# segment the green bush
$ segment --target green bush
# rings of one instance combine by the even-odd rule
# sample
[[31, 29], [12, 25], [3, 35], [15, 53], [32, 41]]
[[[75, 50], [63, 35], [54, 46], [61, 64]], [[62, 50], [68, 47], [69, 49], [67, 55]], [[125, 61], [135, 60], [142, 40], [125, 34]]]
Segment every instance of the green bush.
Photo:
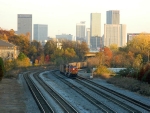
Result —
[[138, 70], [132, 68], [128, 68], [126, 69], [120, 70], [117, 74], [123, 77], [130, 77], [135, 78], [139, 75], [136, 74], [138, 74]]
[[0, 81], [1, 81], [4, 75], [5, 70], [4, 65], [3, 59], [0, 57]]

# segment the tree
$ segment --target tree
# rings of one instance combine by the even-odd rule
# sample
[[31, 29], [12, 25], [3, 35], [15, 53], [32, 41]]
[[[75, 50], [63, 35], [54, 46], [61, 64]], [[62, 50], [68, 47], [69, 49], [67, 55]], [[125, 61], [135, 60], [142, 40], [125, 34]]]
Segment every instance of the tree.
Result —
[[30, 60], [25, 54], [21, 52], [18, 56], [17, 61], [18, 68], [19, 67], [26, 67], [30, 66]]
[[27, 57], [24, 53], [20, 52], [20, 54], [19, 54], [17, 59], [20, 60], [22, 60], [26, 58]]
[[30, 43], [28, 39], [25, 35], [14, 35], [9, 38], [8, 39], [9, 42], [14, 44], [18, 46], [20, 50], [20, 52], [22, 52], [27, 55], [29, 54], [29, 47]]
[[74, 48], [74, 42], [69, 40], [64, 40], [60, 42], [62, 43], [62, 47], [64, 50], [68, 48]]
[[143, 58], [143, 62], [147, 62], [148, 60], [148, 52], [150, 48], [150, 35], [145, 33], [142, 33], [136, 36], [131, 40], [128, 42], [127, 47], [129, 50], [130, 51], [134, 53], [136, 54], [134, 55], [142, 54]]
[[47, 55], [52, 55], [56, 49], [57, 47], [56, 41], [55, 43], [53, 40], [50, 40], [48, 41], [47, 42], [44, 46], [44, 54]]
[[76, 54], [73, 48], [67, 48], [65, 51], [65, 56], [72, 58], [76, 56]]
[[124, 67], [124, 55], [123, 54], [119, 54], [117, 55], [116, 55], [113, 57], [114, 67]]
[[140, 68], [141, 64], [143, 60], [141, 54], [138, 54], [133, 63], [133, 67], [137, 69]]
[[33, 62], [34, 62], [36, 58], [42, 54], [43, 54], [43, 49], [41, 43], [36, 41], [37, 40], [33, 40], [31, 43], [29, 48], [30, 48], [28, 56], [32, 61]]
[[82, 43], [77, 43], [77, 45], [76, 52], [80, 60], [83, 60], [84, 59], [84, 55], [88, 52], [89, 52], [89, 50], [88, 46], [86, 42], [80, 42]]
[[7, 41], [8, 41], [8, 36], [7, 38], [6, 34], [4, 34], [3, 39]]
[[112, 52], [108, 47], [104, 47], [104, 59], [105, 57], [104, 62], [106, 66], [110, 66], [110, 63], [112, 59]]
[[28, 55], [32, 62], [34, 62], [37, 57], [37, 50], [35, 46], [31, 45], [30, 46], [29, 54]]
[[43, 52], [43, 48], [41, 44], [41, 43], [35, 40], [34, 39], [31, 43], [31, 45], [35, 47], [37, 50], [37, 56], [41, 55], [44, 51]]
[[97, 55], [97, 57], [93, 57], [89, 58], [86, 60], [88, 65], [88, 67], [92, 68], [95, 67], [99, 66], [100, 64], [100, 59]]
[[51, 56], [47, 55], [45, 57], [45, 63], [51, 62], [50, 61], [50, 57]]
[[9, 38], [15, 34], [14, 30], [12, 29], [8, 31], [6, 30], [0, 29], [0, 39], [4, 40], [8, 40], [8, 38]]

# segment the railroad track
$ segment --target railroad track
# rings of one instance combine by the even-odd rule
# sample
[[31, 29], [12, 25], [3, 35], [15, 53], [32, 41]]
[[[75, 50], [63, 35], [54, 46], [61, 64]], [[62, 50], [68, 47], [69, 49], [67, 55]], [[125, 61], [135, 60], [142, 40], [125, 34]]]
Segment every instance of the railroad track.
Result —
[[[125, 100], [135, 105], [140, 107], [149, 112], [150, 112], [150, 106], [141, 102], [134, 99], [125, 95], [119, 93], [113, 90], [103, 86], [92, 81], [88, 79], [81, 77], [78, 76], [78, 78], [77, 76], [78, 82], [82, 80], [92, 85], [104, 90], [105, 91], [106, 91], [112, 94]], [[88, 87], [87, 83], [86, 85], [84, 84], [85, 87], [87, 85]], [[82, 83], [83, 85], [83, 82]], [[93, 89], [94, 91], [94, 88]]]
[[46, 91], [47, 91], [50, 96], [56, 101], [59, 106], [61, 106], [62, 109], [64, 113], [78, 113], [78, 111], [72, 107], [72, 105], [65, 100], [64, 100], [62, 96], [61, 96], [54, 90], [49, 86], [39, 77], [39, 73], [36, 73], [33, 75], [34, 77], [40, 84], [45, 90]]
[[116, 111], [115, 111], [103, 103], [102, 103], [96, 99], [92, 97], [92, 96], [81, 90], [81, 89], [67, 81], [61, 76], [55, 73], [55, 71], [53, 71], [52, 74], [56, 76], [55, 77], [62, 81], [63, 82], [76, 91], [91, 102], [93, 104], [99, 108], [102, 112], [107, 113], [116, 113]]
[[114, 97], [109, 95], [102, 91], [101, 91], [98, 89], [82, 81], [81, 79], [77, 78], [76, 77], [75, 81], [82, 85], [90, 90], [94, 92], [100, 96], [107, 99], [108, 100], [109, 100], [115, 104], [119, 106], [125, 110], [130, 113], [142, 113], [142, 112], [126, 104], [118, 99], [114, 98]]
[[54, 111], [48, 103], [42, 94], [32, 80], [29, 76], [29, 73], [27, 73], [23, 75], [28, 86], [34, 98], [35, 99], [38, 106], [42, 113], [54, 113]]

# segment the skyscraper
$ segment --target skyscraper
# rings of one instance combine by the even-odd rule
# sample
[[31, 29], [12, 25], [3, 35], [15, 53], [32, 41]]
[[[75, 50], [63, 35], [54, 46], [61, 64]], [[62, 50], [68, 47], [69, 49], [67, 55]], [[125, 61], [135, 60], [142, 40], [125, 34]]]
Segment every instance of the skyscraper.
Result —
[[100, 46], [101, 31], [101, 14], [99, 13], [91, 13], [90, 18], [90, 48], [93, 50], [97, 50]]
[[40, 24], [34, 24], [34, 40], [40, 41], [41, 42], [48, 39], [48, 25]]
[[106, 24], [120, 24], [120, 15], [119, 10], [110, 10], [105, 13], [107, 13], [106, 17], [107, 15], [106, 20]]
[[104, 38], [105, 40], [104, 45], [108, 47], [112, 44], [117, 44], [119, 48], [120, 47], [127, 45], [126, 44], [126, 25], [124, 24], [105, 24], [104, 27]]
[[108, 47], [112, 44], [117, 44], [119, 48], [120, 47], [125, 46], [126, 44], [126, 25], [124, 24], [120, 24], [120, 14], [118, 10], [110, 10], [105, 13], [107, 13], [106, 22], [108, 24], [104, 24], [104, 46], [108, 46]]
[[32, 41], [32, 14], [18, 14], [18, 19], [17, 26], [18, 24], [17, 28], [18, 28], [17, 34], [22, 34], [26, 35], [28, 32], [30, 35], [30, 41]]
[[79, 22], [81, 23], [76, 24], [76, 40], [79, 41], [85, 41], [85, 22], [83, 21]]

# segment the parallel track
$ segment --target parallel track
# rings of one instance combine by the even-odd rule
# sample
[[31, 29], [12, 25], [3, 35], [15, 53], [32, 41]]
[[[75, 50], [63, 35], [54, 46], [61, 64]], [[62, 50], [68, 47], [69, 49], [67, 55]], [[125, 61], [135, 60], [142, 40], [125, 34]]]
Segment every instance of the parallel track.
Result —
[[95, 105], [101, 110], [106, 113], [116, 113], [116, 111], [115, 111], [106, 105], [100, 102], [88, 94], [83, 91], [79, 88], [67, 81], [60, 76], [58, 75], [54, 72], [51, 73], [54, 74], [56, 78], [57, 78], [63, 82], [76, 91], [91, 102], [91, 103]]
[[62, 96], [61, 96], [49, 86], [39, 77], [39, 74], [34, 74], [35, 79], [39, 82], [41, 86], [45, 89], [54, 100], [56, 100], [56, 102], [60, 105], [63, 110], [64, 113], [78, 113], [78, 111], [72, 107], [72, 105], [65, 100], [64, 100]]
[[77, 76], [79, 77], [76, 78], [81, 79], [87, 82], [88, 83], [93, 85], [108, 92], [117, 96], [131, 103], [133, 103], [133, 104], [142, 108], [145, 109], [145, 110], [150, 112], [150, 105], [145, 104], [132, 98], [125, 95], [119, 93], [113, 90], [103, 86], [92, 81], [88, 79], [81, 77]]
[[38, 106], [42, 113], [54, 113], [54, 111], [48, 103], [42, 94], [38, 89], [34, 83], [29, 77], [28, 73], [27, 72], [24, 76], [24, 77], [29, 88], [32, 94], [38, 105]]
[[108, 100], [109, 100], [117, 105], [121, 107], [130, 113], [141, 113], [141, 112], [134, 108], [124, 103], [119, 100], [118, 100], [115, 98], [107, 94], [102, 91], [101, 91], [90, 85], [82, 81], [80, 80], [82, 79], [76, 78], [75, 81], [87, 88], [99, 95], [107, 99]]

